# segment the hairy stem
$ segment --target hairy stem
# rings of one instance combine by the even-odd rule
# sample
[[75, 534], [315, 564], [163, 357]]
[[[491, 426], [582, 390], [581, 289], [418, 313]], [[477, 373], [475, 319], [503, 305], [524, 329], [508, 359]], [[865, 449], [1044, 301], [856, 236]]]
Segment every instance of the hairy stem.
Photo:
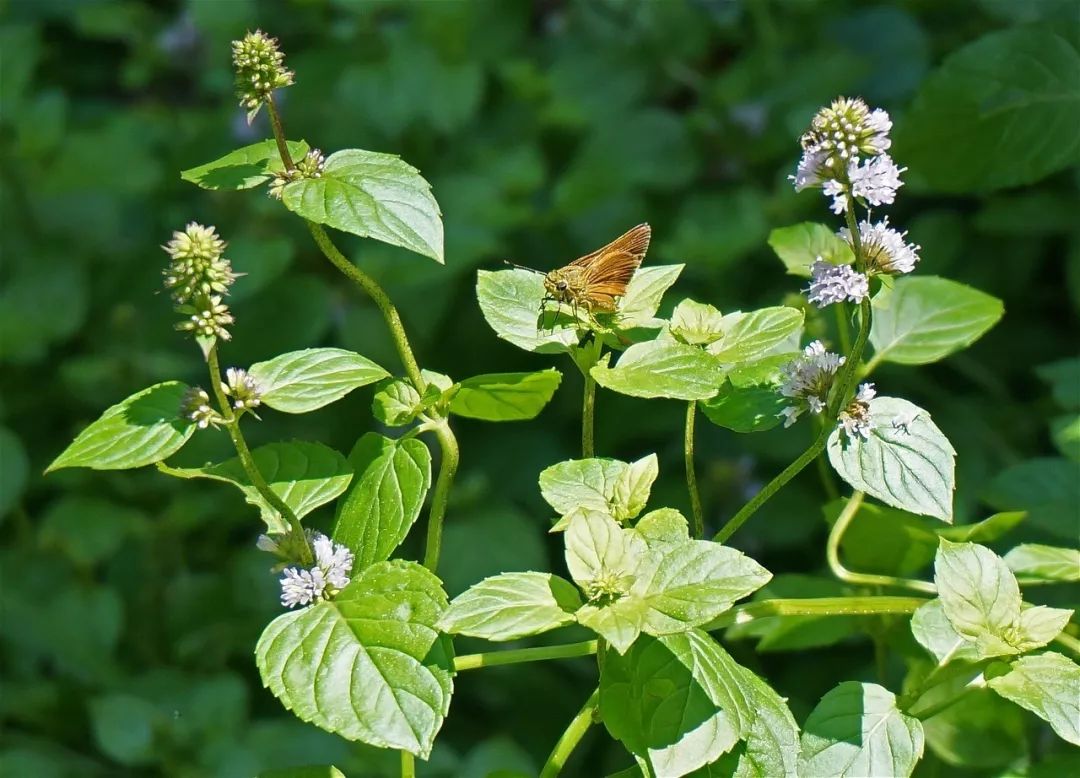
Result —
[[584, 374], [584, 385], [582, 419], [582, 458], [592, 458], [595, 454], [594, 429], [596, 382], [587, 370]]
[[432, 496], [432, 501], [429, 515], [424, 560], [424, 566], [433, 572], [436, 571], [441, 551], [442, 529], [449, 499], [449, 494], [459, 465], [460, 455], [457, 440], [446, 419], [440, 419], [433, 430], [440, 446], [441, 454], [441, 461]]
[[577, 643], [506, 650], [456, 656], [453, 661], [453, 669], [458, 672], [486, 667], [555, 659], [573, 658], [596, 654], [598, 650], [598, 640], [593, 640]]
[[540, 778], [554, 778], [559, 775], [566, 762], [593, 722], [599, 699], [599, 689], [595, 689], [576, 716], [571, 721], [562, 735], [559, 739], [541, 771]]
[[280, 117], [275, 103], [271, 94], [267, 97], [266, 104], [279, 154], [287, 171], [293, 169], [295, 165], [287, 146], [286, 140]]
[[864, 500], [864, 492], [855, 491], [844, 507], [830, 531], [826, 547], [826, 553], [828, 564], [834, 576], [845, 582], [857, 585], [901, 587], [933, 595], [937, 591], [935, 585], [929, 582], [886, 575], [857, 573], [846, 568], [839, 559], [839, 550], [842, 537], [852, 522]]
[[[222, 386], [221, 375], [216, 341], [207, 354], [207, 362], [209, 370], [211, 387], [225, 421], [225, 426], [239, 458], [243, 469], [257, 492], [288, 523], [291, 533], [301, 542], [304, 538], [304, 530], [298, 518], [288, 505], [272, 490], [258, 469], [253, 457], [240, 428], [239, 419], [234, 413]], [[295, 544], [301, 549], [303, 564], [310, 565], [313, 560], [309, 546], [306, 541]]]
[[698, 488], [695, 469], [694, 454], [696, 401], [688, 401], [684, 437], [684, 454], [686, 477], [691, 506], [693, 536], [698, 539], [704, 535], [704, 522], [702, 505]]

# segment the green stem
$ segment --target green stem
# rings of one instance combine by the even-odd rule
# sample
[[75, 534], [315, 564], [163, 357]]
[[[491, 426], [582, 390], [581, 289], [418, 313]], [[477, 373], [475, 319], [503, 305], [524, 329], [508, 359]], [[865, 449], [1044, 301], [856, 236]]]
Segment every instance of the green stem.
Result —
[[846, 568], [839, 559], [839, 550], [842, 537], [852, 522], [864, 500], [864, 492], [855, 491], [844, 507], [830, 531], [827, 542], [826, 551], [828, 564], [834, 576], [845, 582], [857, 585], [901, 587], [933, 595], [937, 592], [934, 584], [924, 581], [886, 575], [857, 573]]
[[578, 643], [517, 649], [456, 656], [453, 661], [453, 667], [456, 672], [494, 666], [546, 660], [581, 657], [596, 654], [598, 650], [598, 641], [593, 640]]
[[415, 760], [412, 754], [406, 751], [400, 751], [401, 760], [400, 763], [401, 770], [400, 772], [401, 778], [416, 778]]
[[266, 104], [279, 154], [281, 158], [286, 170], [292, 170], [295, 166], [294, 162], [288, 149], [282, 123], [274, 101], [272, 95], [267, 97]]
[[[838, 499], [840, 494], [825, 454], [826, 453], [822, 452], [816, 456], [816, 463], [820, 479], [827, 498], [830, 501]], [[824, 426], [824, 421], [820, 420], [821, 426]]]
[[540, 778], [554, 778], [559, 775], [566, 762], [589, 728], [593, 724], [594, 714], [597, 708], [599, 696], [599, 689], [595, 689], [576, 716], [573, 718], [556, 744], [541, 771]]
[[441, 451], [441, 460], [438, 474], [432, 496], [432, 501], [429, 515], [424, 560], [424, 566], [433, 572], [436, 571], [441, 551], [442, 529], [449, 499], [449, 494], [459, 465], [460, 455], [457, 440], [446, 419], [440, 419], [434, 429]]
[[963, 697], [965, 692], [971, 689], [984, 688], [986, 685], [986, 680], [983, 674], [979, 673], [976, 677], [969, 682], [966, 686], [957, 693], [951, 694], [939, 702], [916, 712], [914, 709], [908, 712], [923, 722], [932, 718], [960, 701]]
[[686, 477], [690, 499], [693, 524], [693, 537], [700, 538], [704, 533], [704, 522], [702, 505], [696, 479], [694, 454], [696, 401], [688, 401], [684, 437], [684, 453]]
[[851, 347], [851, 343], [849, 322], [847, 314], [847, 307], [845, 303], [836, 303], [834, 306], [839, 341], [842, 353], [848, 353]]
[[754, 602], [736, 607], [723, 614], [704, 628], [711, 631], [738, 624], [744, 624], [758, 619], [782, 616], [837, 616], [899, 614], [909, 614], [928, 601], [924, 598], [892, 596], [863, 596], [859, 597], [839, 597], [784, 599], [773, 599]]
[[[209, 350], [207, 357], [211, 386], [225, 422], [226, 429], [238, 455], [241, 465], [255, 489], [260, 495], [288, 524], [293, 535], [299, 540], [304, 539], [304, 530], [298, 518], [289, 506], [271, 489], [259, 470], [239, 426], [239, 418], [235, 415], [222, 386], [217, 346], [216, 342]], [[313, 560], [309, 546], [306, 541], [295, 544], [301, 549], [301, 562], [309, 566]]]
[[1075, 659], [1080, 660], [1080, 640], [1065, 632], [1060, 632], [1052, 641], [1057, 643], [1072, 653]]
[[582, 458], [590, 458], [595, 455], [594, 428], [596, 382], [587, 370], [584, 374], [584, 388], [582, 418]]

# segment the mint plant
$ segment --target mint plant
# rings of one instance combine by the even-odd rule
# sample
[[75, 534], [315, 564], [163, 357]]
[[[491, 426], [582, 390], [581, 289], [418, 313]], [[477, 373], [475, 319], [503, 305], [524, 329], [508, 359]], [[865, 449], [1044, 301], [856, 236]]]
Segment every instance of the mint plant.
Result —
[[[267, 625], [253, 651], [264, 685], [297, 717], [349, 740], [401, 752], [401, 775], [416, 775], [415, 757], [428, 759], [451, 707], [456, 674], [490, 666], [559, 659], [595, 661], [598, 681], [552, 749], [540, 775], [560, 775], [586, 732], [598, 723], [627, 749], [625, 776], [907, 776], [915, 770], [938, 720], [977, 695], [992, 694], [1043, 719], [1061, 739], [1080, 746], [1080, 642], [1069, 630], [1073, 610], [1025, 602], [1023, 587], [1080, 580], [1080, 550], [1022, 543], [1001, 557], [985, 546], [1024, 520], [1023, 513], [1000, 513], [974, 524], [952, 526], [956, 452], [926, 410], [867, 381], [880, 364], [920, 365], [937, 361], [975, 341], [1002, 317], [1000, 300], [947, 279], [916, 276], [921, 250], [877, 211], [894, 203], [906, 172], [889, 157], [891, 119], [858, 99], [840, 98], [812, 117], [793, 182], [796, 190], [821, 189], [840, 225], [802, 224], [775, 230], [769, 241], [791, 273], [808, 280], [807, 304], [835, 310], [835, 332], [805, 344], [806, 305], [723, 312], [707, 302], [684, 299], [660, 315], [683, 266], [645, 265], [636, 273], [615, 311], [577, 318], [564, 306], [549, 326], [542, 276], [519, 269], [480, 271], [475, 295], [495, 335], [528, 352], [559, 357], [582, 376], [581, 458], [552, 464], [537, 475], [564, 552], [566, 575], [534, 570], [503, 571], [450, 600], [438, 575], [443, 527], [459, 461], [454, 417], [496, 422], [532, 419], [551, 401], [564, 376], [546, 363], [533, 372], [497, 372], [458, 379], [421, 368], [396, 308], [379, 284], [341, 252], [327, 228], [396, 246], [443, 263], [441, 209], [421, 173], [394, 155], [355, 149], [324, 153], [288, 137], [273, 93], [295, 81], [275, 40], [257, 31], [232, 44], [238, 96], [250, 123], [265, 107], [275, 136], [183, 172], [181, 178], [207, 190], [267, 189], [268, 196], [302, 219], [324, 258], [378, 307], [401, 361], [390, 369], [348, 349], [307, 348], [244, 367], [221, 367], [235, 321], [227, 296], [244, 279], [233, 270], [218, 228], [191, 222], [165, 244], [164, 282], [179, 318], [175, 329], [191, 336], [206, 361], [208, 388], [169, 380], [134, 393], [92, 422], [48, 468], [120, 469], [150, 466], [173, 478], [218, 480], [238, 488], [264, 523], [257, 543], [280, 582], [283, 613]], [[816, 462], [833, 490], [829, 467], [853, 492], [825, 506], [832, 523], [824, 554], [839, 591], [831, 596], [773, 596], [780, 579], [727, 541], [797, 474]], [[898, 624], [911, 637], [902, 684], [851, 679], [826, 692], [799, 724], [782, 695], [725, 649], [725, 643], [756, 636], [760, 645], [831, 645], [848, 633], [812, 631], [829, 623], [871, 634], [884, 655]], [[695, 442], [698, 410], [710, 423], [741, 434], [812, 424], [811, 444], [722, 524], [714, 527], [696, 486]], [[596, 455], [598, 390], [685, 405], [683, 452], [690, 517], [653, 499], [660, 460], [647, 450], [631, 463]], [[366, 430], [346, 456], [317, 441], [287, 441], [249, 448], [244, 430], [268, 413], [306, 414], [375, 384], [372, 413], [394, 436]], [[192, 435], [225, 431], [237, 456], [195, 468], [167, 464]], [[573, 626], [593, 633], [589, 639], [456, 655], [455, 635], [502, 644]], [[897, 557], [873, 571], [852, 569], [877, 532], [889, 538]], [[394, 558], [427, 506], [423, 559]], [[328, 536], [305, 525], [307, 515], [333, 503], [334, 521]], [[915, 576], [932, 561], [933, 580]]]

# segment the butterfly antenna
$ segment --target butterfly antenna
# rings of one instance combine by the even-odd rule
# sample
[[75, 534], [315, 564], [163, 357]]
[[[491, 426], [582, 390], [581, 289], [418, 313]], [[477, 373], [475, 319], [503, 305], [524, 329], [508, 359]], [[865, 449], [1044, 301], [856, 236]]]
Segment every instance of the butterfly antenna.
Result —
[[515, 268], [525, 270], [534, 273], [542, 275], [547, 275], [542, 271], [536, 269], [514, 263], [508, 260], [502, 260], [505, 264]]

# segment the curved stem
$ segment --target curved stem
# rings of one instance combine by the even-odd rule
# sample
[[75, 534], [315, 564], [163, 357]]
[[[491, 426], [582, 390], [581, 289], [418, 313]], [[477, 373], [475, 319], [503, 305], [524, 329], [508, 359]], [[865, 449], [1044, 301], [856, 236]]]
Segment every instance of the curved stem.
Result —
[[704, 533], [704, 522], [702, 505], [696, 479], [694, 455], [696, 401], [688, 401], [684, 437], [684, 454], [686, 477], [691, 506], [693, 537], [700, 538]]
[[597, 688], [590, 696], [582, 708], [569, 724], [552, 751], [541, 771], [540, 778], [554, 778], [559, 775], [566, 762], [589, 728], [593, 723], [593, 717], [598, 705], [599, 689]]
[[453, 670], [458, 672], [486, 667], [554, 659], [573, 658], [596, 654], [598, 650], [598, 640], [593, 640], [578, 643], [507, 650], [457, 656], [453, 661]]
[[441, 461], [432, 496], [432, 501], [429, 513], [424, 559], [424, 566], [433, 572], [436, 571], [441, 551], [442, 529], [449, 499], [449, 494], [459, 465], [460, 455], [457, 440], [446, 419], [441, 419], [433, 429], [440, 446], [441, 454]]
[[[299, 540], [304, 539], [304, 530], [298, 518], [289, 506], [271, 489], [259, 470], [239, 426], [239, 419], [234, 413], [222, 386], [216, 342], [208, 351], [207, 358], [211, 386], [225, 421], [225, 427], [237, 453], [243, 469], [257, 492], [287, 522], [293, 535]], [[301, 562], [306, 565], [311, 564], [313, 560], [309, 546], [305, 540], [296, 544], [301, 551]]]
[[590, 458], [595, 455], [594, 430], [596, 383], [587, 370], [584, 374], [584, 389], [582, 419], [582, 458]]
[[406, 751], [401, 751], [400, 754], [401, 758], [400, 767], [401, 767], [400, 772], [401, 778], [416, 778], [415, 760], [412, 754]]
[[839, 556], [839, 549], [842, 537], [858, 512], [865, 495], [860, 491], [855, 491], [844, 507], [830, 531], [826, 547], [827, 560], [831, 571], [837, 578], [848, 583], [860, 585], [901, 587], [933, 595], [937, 592], [936, 587], [929, 582], [886, 575], [857, 573], [846, 568], [841, 562]]

